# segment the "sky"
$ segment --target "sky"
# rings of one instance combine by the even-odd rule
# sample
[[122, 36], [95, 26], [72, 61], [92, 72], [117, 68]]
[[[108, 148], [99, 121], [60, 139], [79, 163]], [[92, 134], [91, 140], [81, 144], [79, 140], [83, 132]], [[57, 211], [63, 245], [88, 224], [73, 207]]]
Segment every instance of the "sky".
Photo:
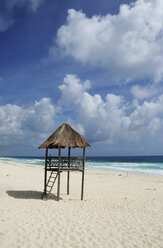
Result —
[[[163, 0], [139, 0], [135, 1], [125, 0], [38, 0], [0, 0], [0, 155], [12, 156], [43, 155], [45, 150], [38, 150], [38, 146], [54, 131], [63, 123], [68, 123], [83, 136], [90, 143], [91, 147], [87, 149], [86, 156], [112, 156], [163, 155], [163, 18], [162, 14], [163, 6]], [[74, 154], [80, 153], [79, 149], [75, 149]]]

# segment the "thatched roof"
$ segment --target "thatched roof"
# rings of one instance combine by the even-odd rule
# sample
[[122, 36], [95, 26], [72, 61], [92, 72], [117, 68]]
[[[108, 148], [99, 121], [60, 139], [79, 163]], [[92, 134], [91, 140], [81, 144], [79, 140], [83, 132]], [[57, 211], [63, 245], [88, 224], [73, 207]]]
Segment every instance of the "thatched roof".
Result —
[[90, 146], [86, 140], [68, 124], [62, 124], [55, 132], [51, 134], [51, 135], [44, 143], [39, 146], [39, 148], [50, 148], [50, 149], [55, 148], [62, 147], [60, 148], [70, 147], [74, 148], [78, 147], [81, 148], [85, 147]]

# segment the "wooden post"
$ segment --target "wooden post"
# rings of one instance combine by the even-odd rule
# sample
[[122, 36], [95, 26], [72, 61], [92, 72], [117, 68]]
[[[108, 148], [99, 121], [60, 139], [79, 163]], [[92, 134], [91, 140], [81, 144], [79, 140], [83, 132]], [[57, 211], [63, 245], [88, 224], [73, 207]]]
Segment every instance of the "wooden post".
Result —
[[48, 152], [48, 148], [46, 148], [45, 159], [45, 169], [44, 182], [44, 194], [46, 197], [47, 191], [47, 162]]
[[58, 183], [57, 196], [57, 201], [59, 201], [60, 195], [60, 170], [61, 156], [61, 148], [59, 145], [58, 152]]
[[[70, 175], [70, 171], [68, 171], [67, 176], [67, 195], [69, 195], [69, 183]], [[68, 168], [70, 168], [70, 155], [71, 147], [68, 147]]]
[[81, 195], [81, 200], [83, 200], [84, 192], [84, 179], [85, 165], [85, 146], [83, 149], [83, 164], [82, 177], [82, 182]]

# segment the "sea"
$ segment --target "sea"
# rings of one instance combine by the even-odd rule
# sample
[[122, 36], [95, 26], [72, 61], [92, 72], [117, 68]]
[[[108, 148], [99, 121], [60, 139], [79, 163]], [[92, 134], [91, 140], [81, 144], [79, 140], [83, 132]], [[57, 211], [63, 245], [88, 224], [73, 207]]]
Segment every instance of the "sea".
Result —
[[[163, 176], [163, 156], [127, 156], [101, 157], [97, 157], [91, 156], [93, 157], [86, 157], [85, 166], [87, 171], [88, 170], [104, 171], [113, 172], [123, 173], [138, 174], [143, 174], [159, 176]], [[39, 166], [44, 166], [45, 161], [43, 157], [5, 157], [1, 156], [0, 159], [1, 160], [7, 161], [14, 162], [38, 165]]]

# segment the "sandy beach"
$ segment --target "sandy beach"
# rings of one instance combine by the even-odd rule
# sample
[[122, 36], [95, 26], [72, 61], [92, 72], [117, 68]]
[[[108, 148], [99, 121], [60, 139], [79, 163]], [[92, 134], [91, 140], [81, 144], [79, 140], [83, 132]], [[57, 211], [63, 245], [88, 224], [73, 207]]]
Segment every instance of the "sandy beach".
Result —
[[81, 173], [75, 172], [71, 173], [70, 178], [70, 195], [66, 196], [66, 173], [61, 173], [61, 199], [58, 203], [55, 196], [56, 192], [56, 187], [54, 187], [52, 196], [46, 201], [40, 199], [43, 188], [44, 171], [44, 167], [8, 162], [0, 161], [0, 248], [49, 248], [53, 247], [60, 248], [137, 248], [159, 248], [163, 247], [163, 177], [159, 176], [131, 175], [120, 173], [86, 171], [85, 178], [84, 200], [80, 201], [81, 187]]

